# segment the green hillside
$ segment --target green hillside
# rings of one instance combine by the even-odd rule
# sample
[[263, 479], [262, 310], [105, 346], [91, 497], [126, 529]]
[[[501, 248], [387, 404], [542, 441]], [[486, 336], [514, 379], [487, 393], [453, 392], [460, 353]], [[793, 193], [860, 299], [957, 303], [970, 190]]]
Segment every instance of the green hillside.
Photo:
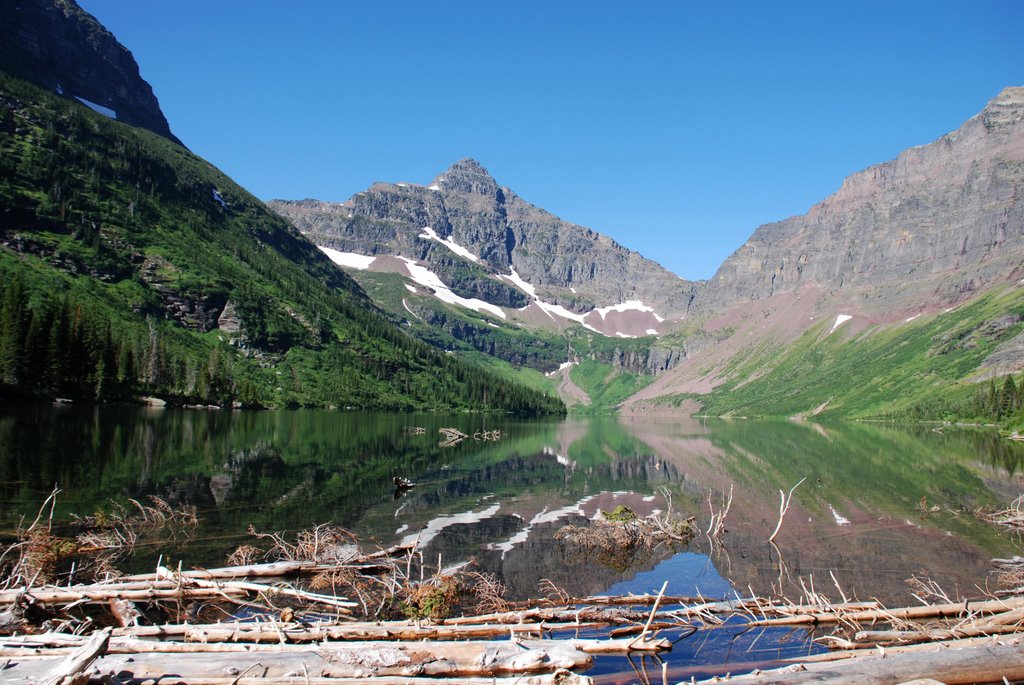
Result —
[[2, 397], [119, 400], [153, 394], [175, 402], [284, 406], [329, 406], [383, 409], [471, 409], [533, 413], [562, 411], [559, 400], [490, 373], [409, 337], [372, 305], [361, 289], [286, 222], [204, 160], [150, 132], [120, 124], [71, 101], [0, 74], [0, 373]]
[[[1016, 285], [996, 289], [945, 312], [894, 325], [872, 327], [853, 335], [840, 328], [829, 335], [827, 322], [818, 323], [790, 345], [755, 344], [734, 356], [724, 374], [730, 379], [708, 395], [675, 395], [659, 400], [671, 405], [689, 397], [703, 404], [708, 415], [787, 416], [816, 412], [823, 418], [883, 418], [957, 420], [961, 419], [1002, 420], [1012, 418], [990, 406], [986, 394], [995, 384], [972, 382], [984, 360], [999, 346], [1024, 330], [1024, 288]], [[1005, 381], [1001, 376], [997, 381], [1000, 388]]]

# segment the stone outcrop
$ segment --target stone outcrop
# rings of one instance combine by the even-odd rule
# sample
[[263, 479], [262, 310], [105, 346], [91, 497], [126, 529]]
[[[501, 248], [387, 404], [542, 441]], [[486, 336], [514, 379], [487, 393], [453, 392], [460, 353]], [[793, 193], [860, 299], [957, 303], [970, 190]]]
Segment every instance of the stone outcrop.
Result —
[[[465, 158], [440, 175], [429, 185], [378, 183], [341, 204], [313, 200], [269, 202], [271, 207], [294, 223], [313, 243], [338, 250], [369, 255], [392, 254], [431, 262], [451, 252], [439, 242], [448, 240], [472, 253], [492, 274], [510, 274], [513, 269], [545, 300], [579, 313], [636, 299], [667, 317], [682, 317], [698, 284], [681, 279], [656, 263], [587, 228], [563, 220], [523, 200], [508, 188], [501, 187], [477, 161]], [[424, 227], [430, 227], [440, 240], [423, 237]]]
[[694, 302], [694, 311], [717, 312], [736, 304], [810, 287], [818, 288], [826, 297], [842, 290], [856, 292], [867, 308], [883, 309], [918, 303], [927, 304], [957, 301], [996, 282], [1024, 274], [1024, 87], [1007, 88], [956, 131], [926, 145], [910, 148], [891, 161], [869, 168], [846, 179], [839, 190], [804, 215], [761, 226], [741, 248], [729, 257]]
[[70, 98], [84, 100], [111, 111], [118, 121], [150, 130], [180, 144], [172, 133], [149, 84], [141, 78], [138, 66], [132, 54], [91, 15], [83, 10], [72, 0], [0, 0], [0, 69]]

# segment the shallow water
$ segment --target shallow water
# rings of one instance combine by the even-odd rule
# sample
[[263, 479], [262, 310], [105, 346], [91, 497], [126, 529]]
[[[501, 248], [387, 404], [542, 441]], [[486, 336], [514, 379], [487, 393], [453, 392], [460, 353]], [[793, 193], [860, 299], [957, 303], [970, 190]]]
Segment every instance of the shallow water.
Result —
[[[0, 512], [5, 532], [13, 532], [22, 516], [33, 516], [55, 483], [62, 489], [56, 512], [57, 520], [155, 494], [173, 504], [195, 504], [202, 523], [189, 543], [143, 549], [129, 564], [136, 569], [150, 569], [161, 554], [189, 565], [223, 565], [227, 553], [249, 539], [245, 528], [286, 533], [329, 521], [349, 528], [370, 546], [419, 539], [428, 568], [468, 562], [503, 579], [511, 599], [537, 595], [544, 580], [575, 596], [600, 593], [656, 592], [667, 579], [670, 594], [718, 598], [738, 594], [780, 592], [795, 599], [810, 590], [834, 600], [878, 598], [887, 603], [916, 604], [908, 578], [928, 578], [950, 595], [973, 594], [986, 583], [990, 558], [1020, 553], [1015, 540], [969, 513], [978, 507], [1009, 502], [1024, 491], [1023, 449], [989, 432], [851, 423], [825, 426], [787, 421], [648, 421], [608, 418], [531, 421], [475, 416], [157, 410], [128, 408], [34, 407], [0, 413]], [[582, 554], [554, 537], [564, 525], [582, 525], [622, 504], [643, 515], [670, 506], [703, 529], [730, 491], [732, 500], [721, 545], [699, 535], [690, 545], [663, 546], [647, 553]], [[673, 677], [707, 673], [700, 664], [730, 663], [735, 673], [743, 666], [813, 649], [803, 634], [777, 632], [761, 636], [726, 629], [682, 640], [668, 657]], [[451, 426], [472, 435], [500, 429], [498, 442], [470, 438], [453, 447], [442, 447], [438, 428]], [[780, 490], [787, 491], [802, 479], [773, 547], [767, 541], [778, 520]], [[601, 670], [633, 674], [625, 660], [602, 662]], [[394, 475], [418, 483], [403, 495], [394, 492]]]

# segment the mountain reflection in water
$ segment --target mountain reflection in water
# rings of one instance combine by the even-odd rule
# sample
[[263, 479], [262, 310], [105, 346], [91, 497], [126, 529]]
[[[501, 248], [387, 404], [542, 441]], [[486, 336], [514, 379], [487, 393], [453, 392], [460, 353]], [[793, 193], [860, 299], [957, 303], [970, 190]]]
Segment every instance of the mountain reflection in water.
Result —
[[[537, 595], [543, 579], [576, 596], [608, 591], [656, 591], [667, 578], [672, 594], [727, 595], [729, 586], [739, 593], [781, 591], [795, 598], [803, 585], [830, 596], [912, 603], [907, 578], [928, 576], [952, 595], [985, 584], [990, 558], [1019, 552], [1011, 538], [969, 515], [974, 508], [1011, 501], [1024, 489], [1020, 466], [1024, 449], [988, 432], [858, 424], [820, 425], [787, 421], [645, 421], [611, 418], [528, 421], [491, 417], [310, 412], [216, 412], [119, 408], [33, 407], [0, 413], [0, 507], [8, 535], [22, 516], [33, 514], [56, 482], [62, 489], [57, 515], [90, 514], [110, 499], [157, 497], [198, 507], [201, 527], [187, 548], [172, 551], [188, 565], [221, 565], [232, 548], [247, 540], [248, 525], [260, 531], [293, 531], [329, 521], [349, 528], [370, 545], [419, 540], [427, 568], [471, 562], [477, 570], [498, 574], [514, 599]], [[730, 488], [734, 496], [721, 546], [700, 535], [691, 544], [595, 558], [570, 549], [554, 534], [565, 525], [584, 525], [622, 504], [642, 516], [667, 507], [666, 491], [675, 511], [707, 529], [710, 501], [718, 507]], [[499, 428], [504, 438], [494, 443], [468, 439], [453, 447], [440, 448], [440, 427], [454, 427], [468, 434]], [[766, 543], [778, 519], [779, 495], [802, 479], [774, 547]], [[142, 550], [132, 563], [146, 569], [163, 550]], [[395, 475], [417, 483], [395, 500]]]

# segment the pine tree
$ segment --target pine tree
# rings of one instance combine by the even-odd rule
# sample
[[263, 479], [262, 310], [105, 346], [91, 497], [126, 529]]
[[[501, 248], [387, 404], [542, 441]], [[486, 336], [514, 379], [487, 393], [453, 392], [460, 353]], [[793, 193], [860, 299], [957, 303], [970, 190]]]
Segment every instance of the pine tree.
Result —
[[1007, 375], [1000, 392], [999, 405], [999, 416], [1004, 417], [1009, 416], [1014, 413], [1018, 401], [1017, 396], [1017, 388], [1011, 375]]
[[22, 381], [25, 369], [26, 359], [25, 349], [27, 321], [26, 300], [22, 276], [19, 272], [12, 276], [4, 289], [2, 303], [0, 307], [0, 382], [16, 385]]

